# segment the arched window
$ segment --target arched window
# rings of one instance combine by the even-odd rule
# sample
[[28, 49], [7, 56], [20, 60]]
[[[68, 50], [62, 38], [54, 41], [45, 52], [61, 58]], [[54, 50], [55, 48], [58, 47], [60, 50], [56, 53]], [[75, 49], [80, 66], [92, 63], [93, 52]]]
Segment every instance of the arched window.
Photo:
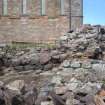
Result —
[[65, 15], [64, 5], [64, 1], [66, 0], [60, 0], [60, 7], [61, 15]]
[[7, 16], [8, 14], [8, 1], [7, 0], [3, 0], [3, 5], [2, 6], [3, 10], [2, 13], [3, 11], [3, 16]]
[[22, 0], [22, 13], [23, 15], [27, 15], [27, 0]]
[[46, 1], [45, 0], [41, 0], [41, 15], [46, 15]]

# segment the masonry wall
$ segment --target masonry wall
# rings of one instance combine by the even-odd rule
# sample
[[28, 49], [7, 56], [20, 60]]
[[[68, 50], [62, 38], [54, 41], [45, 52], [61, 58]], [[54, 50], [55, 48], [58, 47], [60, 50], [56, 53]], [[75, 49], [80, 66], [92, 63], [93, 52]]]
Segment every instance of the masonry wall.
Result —
[[5, 41], [15, 41], [22, 42], [20, 41], [30, 42], [39, 41], [37, 40], [41, 41], [44, 41], [51, 40], [49, 41], [56, 40], [54, 39], [60, 36], [60, 35], [64, 35], [64, 33], [68, 31], [68, 21], [66, 17], [61, 17], [53, 19], [48, 19], [48, 17], [44, 16], [46, 17], [40, 17], [36, 19], [29, 19], [26, 17], [24, 17], [20, 19], [8, 19], [6, 16], [5, 18], [3, 17], [0, 21], [0, 40]]
[[71, 25], [72, 29], [74, 29], [80, 27], [83, 23], [83, 0], [71, 0]]
[[[45, 41], [53, 41], [60, 36], [65, 34], [69, 29], [69, 0], [64, 0], [64, 15], [61, 15], [60, 4], [60, 0], [46, 0], [46, 14], [45, 16], [41, 16], [41, 4], [40, 0], [27, 0], [27, 14], [23, 14], [22, 11], [22, 0], [7, 0], [8, 2], [8, 14], [5, 16], [3, 16], [3, 13], [2, 0], [0, 0], [0, 42], [4, 42], [4, 41], [8, 42], [12, 41], [23, 42], [28, 42]], [[77, 25], [78, 27], [81, 23], [81, 22], [80, 18], [75, 18], [77, 19], [72, 18], [72, 24], [79, 24]], [[76, 27], [76, 25], [73, 26]]]

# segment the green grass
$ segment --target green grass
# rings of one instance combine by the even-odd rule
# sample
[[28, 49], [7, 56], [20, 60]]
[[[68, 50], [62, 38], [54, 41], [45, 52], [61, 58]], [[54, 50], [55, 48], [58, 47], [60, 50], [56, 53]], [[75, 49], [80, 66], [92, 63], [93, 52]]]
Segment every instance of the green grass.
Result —
[[33, 48], [39, 48], [37, 47], [44, 48], [54, 48], [55, 47], [55, 43], [34, 43], [20, 42], [12, 42], [12, 44], [10, 45], [12, 48], [23, 49], [28, 47]]

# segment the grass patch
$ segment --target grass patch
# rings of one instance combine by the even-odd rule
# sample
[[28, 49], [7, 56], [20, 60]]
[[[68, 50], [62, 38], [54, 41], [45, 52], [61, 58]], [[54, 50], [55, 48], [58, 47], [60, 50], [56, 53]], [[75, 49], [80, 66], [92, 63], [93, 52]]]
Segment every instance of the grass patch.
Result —
[[29, 42], [31, 43], [23, 42], [12, 42], [12, 44], [10, 45], [12, 48], [23, 49], [30, 47], [31, 48], [54, 48], [56, 46], [55, 43], [33, 43]]

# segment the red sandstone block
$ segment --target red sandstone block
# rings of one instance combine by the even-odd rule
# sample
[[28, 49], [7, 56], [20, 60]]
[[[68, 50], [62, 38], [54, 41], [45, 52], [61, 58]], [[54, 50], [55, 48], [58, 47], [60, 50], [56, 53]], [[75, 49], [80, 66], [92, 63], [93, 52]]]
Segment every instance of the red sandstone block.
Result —
[[10, 17], [19, 17], [22, 13], [22, 0], [8, 0], [8, 13]]
[[32, 18], [36, 17], [41, 16], [41, 0], [27, 0], [27, 14]]

